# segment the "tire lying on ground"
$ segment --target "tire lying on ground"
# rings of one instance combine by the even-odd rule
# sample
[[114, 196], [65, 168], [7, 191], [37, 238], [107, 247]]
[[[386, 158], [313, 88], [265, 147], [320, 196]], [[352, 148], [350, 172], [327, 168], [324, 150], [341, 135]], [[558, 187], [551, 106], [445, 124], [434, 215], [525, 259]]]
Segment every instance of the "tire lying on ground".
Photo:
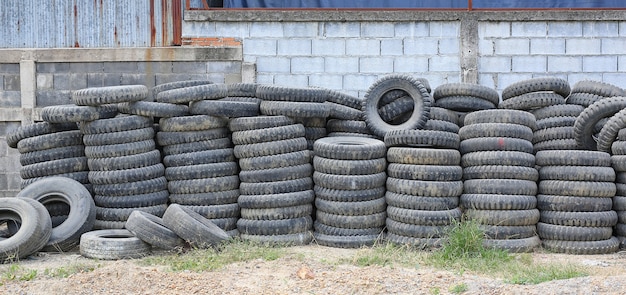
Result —
[[11, 236], [5, 239], [0, 239], [0, 261], [10, 261], [28, 256], [38, 251], [44, 247], [50, 238], [52, 231], [52, 223], [45, 207], [40, 203], [32, 199], [18, 198], [4, 198], [0, 206], [0, 223], [8, 222], [19, 224], [17, 231]]
[[171, 204], [163, 215], [163, 223], [175, 233], [190, 244], [192, 247], [203, 248], [215, 247], [225, 240], [229, 239], [229, 235], [223, 230], [213, 223], [199, 214], [188, 208], [177, 204]]
[[133, 259], [145, 257], [150, 254], [150, 245], [135, 237], [130, 231], [123, 229], [108, 229], [106, 230], [99, 230], [88, 232], [82, 235], [80, 241], [80, 254], [85, 257], [89, 258], [109, 260], [126, 259]]
[[126, 228], [143, 241], [155, 247], [163, 249], [170, 250], [184, 246], [184, 241], [179, 236], [164, 225], [162, 218], [142, 211], [133, 211], [126, 222]]
[[31, 184], [21, 191], [17, 196], [19, 198], [28, 198], [33, 199], [44, 205], [58, 203], [64, 203], [69, 205], [70, 210], [66, 220], [62, 223], [52, 228], [51, 235], [43, 251], [57, 251], [64, 252], [73, 248], [78, 245], [82, 234], [92, 229], [95, 221], [96, 212], [94, 202], [90, 193], [82, 184], [72, 179], [63, 177], [49, 177], [37, 181]]

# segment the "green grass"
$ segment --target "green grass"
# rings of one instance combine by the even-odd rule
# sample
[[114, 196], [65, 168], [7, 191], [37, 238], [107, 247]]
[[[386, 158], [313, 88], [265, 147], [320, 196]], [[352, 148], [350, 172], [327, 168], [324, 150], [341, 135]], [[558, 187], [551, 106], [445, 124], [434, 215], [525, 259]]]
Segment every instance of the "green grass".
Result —
[[90, 272], [94, 270], [100, 266], [98, 265], [76, 264], [65, 266], [53, 269], [44, 269], [44, 275], [54, 278], [66, 278], [74, 274], [79, 273]]
[[400, 246], [389, 243], [382, 243], [370, 248], [364, 248], [360, 249], [352, 257], [348, 258], [340, 259], [338, 263], [346, 264], [350, 264], [361, 267], [370, 266], [376, 266], [393, 267], [397, 265], [405, 267], [416, 267], [423, 258], [425, 252], [418, 251], [406, 246]]
[[223, 244], [217, 249], [194, 249], [184, 253], [176, 253], [157, 256], [153, 256], [142, 259], [140, 263], [144, 265], [160, 265], [168, 267], [170, 270], [175, 272], [187, 270], [196, 272], [216, 270], [233, 263], [249, 261], [257, 259], [262, 259], [268, 261], [276, 260], [284, 255], [284, 249], [272, 247], [258, 243], [256, 243], [237, 239], [230, 242]]
[[449, 291], [452, 293], [456, 294], [460, 294], [468, 290], [468, 288], [467, 284], [463, 283], [461, 283], [451, 287]]
[[37, 270], [24, 268], [18, 264], [10, 264], [6, 269], [2, 275], [0, 279], [0, 285], [4, 285], [6, 282], [19, 280], [20, 281], [29, 281], [34, 279], [37, 275]]

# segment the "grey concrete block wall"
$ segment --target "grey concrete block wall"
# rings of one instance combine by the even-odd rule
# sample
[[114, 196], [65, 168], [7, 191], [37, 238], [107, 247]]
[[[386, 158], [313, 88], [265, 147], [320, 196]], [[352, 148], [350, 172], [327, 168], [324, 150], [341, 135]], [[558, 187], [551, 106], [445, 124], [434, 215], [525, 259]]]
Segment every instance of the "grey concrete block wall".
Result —
[[459, 38], [459, 21], [441, 22], [284, 22], [247, 22], [183, 22], [183, 35], [197, 37], [235, 37], [243, 40], [243, 61], [257, 64], [257, 82], [262, 83], [297, 86], [316, 86], [340, 90], [359, 96], [363, 96], [372, 83], [382, 76], [396, 72], [406, 73], [427, 78], [434, 87], [441, 84], [460, 81]]

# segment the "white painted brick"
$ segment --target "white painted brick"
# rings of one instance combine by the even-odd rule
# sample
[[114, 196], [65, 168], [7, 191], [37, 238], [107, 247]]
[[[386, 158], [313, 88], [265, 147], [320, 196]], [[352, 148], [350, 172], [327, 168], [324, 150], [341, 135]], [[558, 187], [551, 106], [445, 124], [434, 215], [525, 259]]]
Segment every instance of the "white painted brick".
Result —
[[622, 38], [618, 39], [612, 38], [608, 38], [606, 39], [602, 39], [602, 54], [626, 54], [626, 39]]
[[490, 73], [511, 72], [511, 57], [499, 56], [494, 57], [480, 57], [478, 61], [478, 71], [481, 73]]
[[439, 54], [445, 55], [446, 54], [458, 54], [459, 52], [459, 39], [457, 38], [443, 38], [438, 40], [439, 44]]
[[429, 22], [401, 22], [395, 24], [395, 37], [417, 37], [428, 36], [429, 32]]
[[53, 74], [36, 74], [36, 89], [39, 90], [47, 90], [52, 89], [54, 84], [53, 82], [54, 78], [53, 79]]
[[329, 89], [339, 90], [343, 89], [343, 75], [310, 75], [309, 78], [309, 86], [317, 87], [321, 87]]
[[447, 80], [447, 74], [445, 73], [439, 73], [425, 72], [427, 73], [423, 73], [414, 76], [422, 78], [428, 80], [430, 86], [433, 91], [440, 85], [448, 83]]
[[493, 55], [494, 53], [494, 41], [490, 39], [489, 40], [481, 39], [478, 42], [479, 50], [479, 54], [482, 55]]
[[325, 57], [325, 72], [330, 73], [355, 73], [359, 72], [359, 58], [355, 57]]
[[567, 80], [568, 77], [567, 73], [534, 73], [532, 76], [532, 78], [539, 78], [550, 77], [559, 78], [565, 80]]
[[315, 22], [289, 22], [283, 24], [283, 35], [286, 37], [313, 37], [318, 36], [318, 32], [319, 24]]
[[578, 72], [582, 71], [582, 57], [566, 56], [548, 56], [548, 72]]
[[382, 40], [381, 41], [381, 55], [385, 56], [394, 55], [402, 55], [403, 53], [403, 40], [401, 39], [384, 39]]
[[394, 61], [394, 67], [393, 71], [396, 72], [405, 73], [428, 72], [428, 57], [403, 56], [401, 57], [397, 57]]
[[394, 37], [394, 24], [390, 22], [365, 22], [361, 24], [361, 37], [375, 37], [379, 38], [386, 37]]
[[446, 71], [455, 72], [460, 71], [460, 62], [458, 56], [434, 56], [429, 59], [429, 71]]
[[325, 56], [332, 55], [330, 56], [336, 55], [338, 56], [345, 55], [345, 49], [346, 45], [344, 39], [312, 39], [312, 54], [316, 56]]
[[478, 84], [487, 87], [494, 89], [496, 88], [496, 75], [492, 74], [479, 74], [478, 79]]
[[354, 75], [344, 75], [344, 89], [350, 91], [367, 91], [372, 84], [378, 79], [378, 75], [371, 75], [358, 74]]
[[291, 73], [324, 73], [324, 58], [320, 57], [295, 57], [291, 59]]
[[393, 72], [393, 64], [394, 66], [393, 58], [381, 57], [366, 57], [364, 58], [360, 58], [359, 63], [359, 72], [364, 73], [380, 73], [387, 74]]
[[530, 37], [538, 37], [547, 35], [547, 22], [538, 22], [533, 21], [529, 22], [511, 22], [511, 36]]
[[225, 37], [230, 37], [243, 38], [250, 37], [250, 23], [244, 22], [216, 22], [215, 25], [216, 36]]
[[605, 73], [604, 75], [603, 73], [603, 77], [602, 81], [606, 83], [609, 83], [622, 88], [626, 88], [626, 73]]
[[310, 55], [312, 50], [311, 39], [282, 39], [278, 41], [278, 46], [277, 55]]
[[546, 72], [547, 68], [547, 57], [543, 56], [513, 56], [512, 59], [512, 72], [528, 72], [533, 73], [542, 72]]
[[552, 22], [548, 23], [548, 36], [555, 37], [578, 37], [582, 36], [583, 31], [581, 22], [571, 22], [567, 21], [567, 22], [560, 21], [558, 22]]
[[618, 59], [618, 71], [621, 72], [626, 72], [626, 56], [619, 56]]
[[496, 89], [501, 91], [502, 90], [508, 86], [512, 84], [523, 80], [530, 79], [532, 78], [532, 74], [528, 74], [508, 73], [501, 73], [497, 75], [497, 82]]
[[271, 74], [264, 74], [258, 73], [256, 76], [256, 83], [261, 84], [274, 84], [274, 76]]
[[291, 72], [291, 63], [289, 58], [279, 57], [257, 57], [257, 72], [262, 73], [287, 73]]
[[435, 38], [408, 38], [403, 40], [404, 44], [404, 55], [436, 55], [438, 50], [438, 40]]
[[307, 87], [308, 85], [308, 75], [291, 75], [293, 74], [284, 75], [280, 74], [282, 75], [275, 75], [274, 78], [274, 84], [279, 85], [294, 87]]
[[256, 63], [257, 56], [249, 55], [245, 55], [244, 53], [243, 58], [243, 62], [252, 63]]
[[429, 28], [429, 36], [438, 37], [459, 37], [459, 22], [431, 22]]
[[619, 35], [622, 36], [626, 36], [626, 21], [620, 21], [619, 24]]
[[271, 56], [275, 56], [277, 53], [277, 41], [269, 39], [254, 39], [250, 38], [243, 41], [243, 52], [244, 56], [248, 55]]
[[511, 22], [479, 22], [478, 27], [478, 35], [480, 39], [492, 37], [511, 37]]
[[356, 56], [363, 56], [380, 55], [380, 40], [368, 39], [350, 39], [346, 41], [346, 54]]
[[565, 46], [566, 42], [565, 39], [553, 38], [534, 38], [530, 40], [530, 54], [555, 55], [560, 55], [565, 54]]
[[250, 26], [250, 35], [256, 37], [283, 37], [283, 24], [279, 22], [252, 22]]
[[528, 39], [520, 39], [514, 38], [516, 39], [500, 39], [495, 41], [495, 51], [496, 55], [508, 55], [529, 54], [530, 43]]
[[330, 23], [325, 23], [324, 28], [325, 29], [324, 34], [327, 37], [341, 37], [345, 38], [350, 37], [360, 37], [360, 23], [356, 22], [328, 22]]
[[589, 80], [602, 81], [602, 74], [600, 73], [568, 73], [567, 77], [567, 81], [568, 81], [570, 85], [574, 85], [576, 83], [583, 80]]
[[445, 75], [446, 83], [459, 83], [461, 82], [461, 78], [460, 73], [457, 75]]
[[577, 38], [575, 39], [566, 39], [566, 54], [571, 55], [580, 55], [597, 54], [601, 53], [601, 39], [588, 39], [590, 38], [582, 39]]
[[583, 56], [583, 72], [616, 72], [618, 69], [618, 61], [617, 56]]
[[583, 25], [583, 36], [588, 37], [617, 37], [619, 34], [619, 24], [616, 22], [604, 22], [600, 21], [598, 22], [585, 22], [581, 25]]
[[195, 22], [197, 21], [190, 22], [182, 21], [182, 32], [184, 32], [184, 37], [198, 37], [215, 36], [217, 35], [215, 23], [211, 22]]

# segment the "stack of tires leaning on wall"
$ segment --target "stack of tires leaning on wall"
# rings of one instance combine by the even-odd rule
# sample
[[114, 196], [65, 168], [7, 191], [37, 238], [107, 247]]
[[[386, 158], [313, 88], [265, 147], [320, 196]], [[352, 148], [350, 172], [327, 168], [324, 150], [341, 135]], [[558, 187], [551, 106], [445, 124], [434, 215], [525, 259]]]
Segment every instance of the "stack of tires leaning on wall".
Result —
[[514, 252], [528, 252], [541, 245], [551, 251], [578, 254], [616, 252], [626, 235], [626, 94], [621, 88], [601, 82], [581, 81], [570, 87], [567, 81], [552, 77], [533, 78], [509, 85], [500, 95], [494, 90], [480, 85], [456, 83], [442, 85], [431, 91], [428, 81], [406, 75], [389, 75], [374, 82], [363, 99], [328, 89], [248, 84], [217, 84], [206, 81], [186, 81], [163, 84], [150, 89], [140, 84], [81, 89], [72, 93], [72, 104], [42, 108], [42, 122], [23, 126], [7, 134], [7, 145], [19, 149], [23, 191], [0, 204], [2, 216], [0, 259], [7, 260], [28, 256], [38, 251], [68, 251], [79, 245], [82, 255], [106, 260], [147, 256], [153, 247], [170, 250], [182, 247], [212, 248], [233, 237], [276, 245], [303, 245], [313, 242], [324, 246], [354, 248], [384, 242], [421, 247], [436, 247], [445, 241], [448, 227], [468, 219], [477, 222], [485, 234], [484, 245]]

